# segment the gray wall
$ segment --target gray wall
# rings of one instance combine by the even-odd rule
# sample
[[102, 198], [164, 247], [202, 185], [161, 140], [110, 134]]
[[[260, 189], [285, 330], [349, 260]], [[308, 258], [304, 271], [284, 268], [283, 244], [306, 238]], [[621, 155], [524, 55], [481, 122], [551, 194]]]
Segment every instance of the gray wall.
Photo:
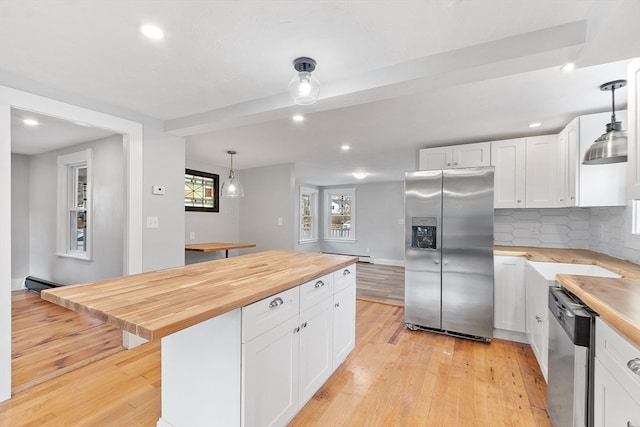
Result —
[[[184, 202], [181, 200], [182, 211], [185, 221], [183, 238], [185, 243], [231, 242], [236, 243], [241, 241], [239, 234], [239, 207], [240, 199], [225, 198], [220, 200], [220, 208], [218, 213], [200, 212], [184, 212]], [[196, 159], [189, 158], [187, 153], [186, 167], [200, 171], [218, 174], [220, 179], [220, 187], [228, 177], [229, 167], [209, 164]], [[201, 254], [185, 251], [185, 263], [190, 263], [224, 257], [224, 252]], [[238, 178], [244, 187], [243, 173], [235, 171]], [[230, 256], [238, 255], [238, 250], [229, 251]], [[190, 239], [190, 232], [195, 233], [195, 240]], [[181, 176], [184, 180], [184, 169]]]
[[30, 179], [29, 174], [29, 157], [24, 155], [11, 154], [11, 215], [12, 227], [11, 231], [12, 251], [11, 267], [12, 283], [12, 289], [18, 289], [23, 287], [23, 280], [29, 273], [29, 183]]
[[[249, 169], [244, 169], [239, 177], [244, 189], [245, 196], [240, 200], [239, 213], [239, 240], [243, 243], [256, 243], [256, 248], [241, 250], [240, 253], [249, 253], [274, 249], [292, 250], [294, 239], [293, 227], [294, 219], [294, 198], [298, 196], [294, 195], [294, 164], [282, 164], [273, 166]], [[280, 218], [283, 224], [278, 223]]]
[[[122, 275], [123, 271], [124, 214], [123, 210], [124, 196], [123, 147], [122, 136], [116, 136], [29, 157], [30, 183], [29, 187], [30, 245], [30, 274], [39, 277], [64, 284], [73, 284]], [[93, 261], [88, 261], [56, 256], [57, 177], [57, 156], [86, 149], [93, 148]]]
[[[403, 265], [404, 255], [404, 225], [400, 223], [404, 220], [404, 185], [402, 181], [386, 182], [339, 186], [340, 187], [356, 189], [356, 243], [321, 241], [320, 245], [323, 252], [364, 256], [372, 256], [377, 263]], [[324, 196], [322, 191], [319, 199], [323, 204]]]

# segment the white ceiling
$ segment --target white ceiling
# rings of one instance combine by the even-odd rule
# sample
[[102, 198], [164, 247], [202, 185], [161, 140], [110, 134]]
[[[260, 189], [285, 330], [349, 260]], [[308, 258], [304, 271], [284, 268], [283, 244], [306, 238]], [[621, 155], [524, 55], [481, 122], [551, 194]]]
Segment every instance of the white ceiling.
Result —
[[[605, 81], [625, 78], [627, 60], [640, 55], [640, 0], [542, 0], [236, 1], [61, 1], [0, 0], [0, 80], [31, 82], [71, 95], [78, 95], [165, 121], [165, 130], [187, 138], [187, 157], [227, 166], [229, 148], [240, 152], [233, 160], [238, 170], [295, 161], [300, 179], [311, 184], [328, 185], [354, 182], [349, 172], [363, 169], [371, 174], [364, 181], [401, 180], [403, 171], [415, 168], [415, 150], [422, 147], [558, 132], [573, 116], [610, 109], [610, 95], [597, 89]], [[310, 56], [319, 63], [314, 74], [321, 82], [320, 101], [310, 107], [295, 107], [285, 91], [294, 72], [291, 61], [299, 56]], [[147, 22], [163, 27], [167, 36], [161, 41], [146, 40], [137, 29]], [[579, 69], [570, 74], [559, 72], [560, 64], [573, 59]], [[24, 142], [14, 128], [13, 148], [17, 153]], [[293, 123], [290, 118], [295, 111], [306, 115], [304, 123]], [[626, 90], [617, 91], [617, 106], [626, 105]], [[533, 132], [526, 125], [537, 120], [544, 124]], [[347, 142], [353, 149], [343, 154], [338, 147]]]

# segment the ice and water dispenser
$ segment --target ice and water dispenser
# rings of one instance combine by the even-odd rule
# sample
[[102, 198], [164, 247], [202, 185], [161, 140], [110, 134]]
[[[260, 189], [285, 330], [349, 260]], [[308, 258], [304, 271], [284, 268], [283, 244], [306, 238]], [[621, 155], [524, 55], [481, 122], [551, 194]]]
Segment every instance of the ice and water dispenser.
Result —
[[437, 217], [412, 217], [411, 221], [412, 233], [412, 240], [411, 247], [419, 249], [437, 249]]

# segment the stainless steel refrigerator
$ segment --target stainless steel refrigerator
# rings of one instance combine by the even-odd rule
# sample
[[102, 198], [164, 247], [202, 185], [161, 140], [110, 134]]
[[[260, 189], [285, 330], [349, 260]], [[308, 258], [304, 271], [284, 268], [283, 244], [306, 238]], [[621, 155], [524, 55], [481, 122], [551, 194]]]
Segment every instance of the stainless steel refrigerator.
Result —
[[405, 322], [410, 329], [426, 329], [480, 340], [489, 341], [493, 335], [493, 221], [494, 167], [406, 172], [405, 184]]

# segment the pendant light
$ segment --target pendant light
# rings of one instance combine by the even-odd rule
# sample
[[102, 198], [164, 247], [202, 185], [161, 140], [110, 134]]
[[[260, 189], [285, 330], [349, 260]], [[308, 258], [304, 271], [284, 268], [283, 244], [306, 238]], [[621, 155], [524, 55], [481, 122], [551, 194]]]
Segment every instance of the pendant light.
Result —
[[244, 193], [243, 188], [241, 184], [235, 176], [233, 168], [233, 155], [237, 154], [237, 152], [232, 150], [226, 151], [231, 157], [231, 165], [228, 180], [223, 183], [221, 189], [221, 197], [226, 198], [233, 198], [244, 197]]
[[626, 80], [618, 80], [606, 83], [600, 86], [601, 91], [611, 91], [612, 95], [612, 110], [611, 123], [606, 123], [606, 132], [597, 139], [592, 144], [585, 153], [583, 164], [587, 165], [617, 163], [623, 162], [627, 162], [627, 135], [626, 131], [622, 129], [622, 122], [616, 121], [615, 108], [615, 90], [626, 86]]
[[294, 68], [297, 72], [296, 76], [291, 81], [289, 84], [289, 91], [295, 103], [299, 105], [310, 105], [315, 103], [318, 97], [320, 82], [311, 74], [315, 69], [316, 65], [316, 61], [311, 58], [305, 57], [299, 57], [293, 61]]

